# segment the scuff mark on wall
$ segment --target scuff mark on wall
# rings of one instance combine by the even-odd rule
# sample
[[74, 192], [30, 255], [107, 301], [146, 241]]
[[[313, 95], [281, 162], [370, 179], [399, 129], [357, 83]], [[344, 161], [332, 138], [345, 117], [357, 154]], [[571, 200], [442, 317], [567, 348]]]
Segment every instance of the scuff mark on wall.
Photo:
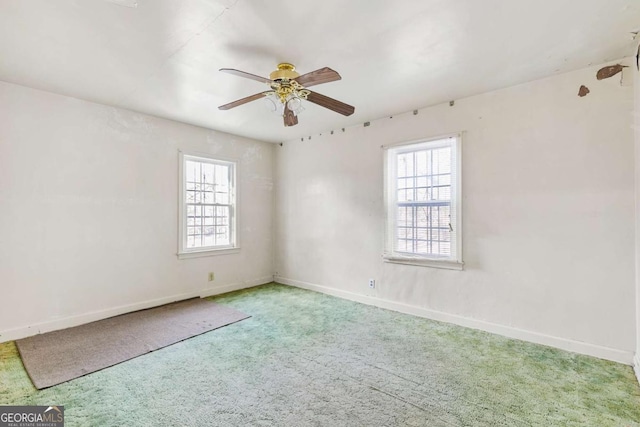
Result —
[[206, 141], [209, 148], [209, 153], [214, 155], [216, 154], [223, 149], [223, 143], [219, 140], [219, 136], [213, 131], [208, 133], [207, 132]]
[[255, 146], [249, 148], [244, 152], [242, 156], [242, 160], [243, 164], [248, 164], [246, 165], [252, 164], [255, 160], [260, 161], [263, 157], [263, 152], [262, 147]]
[[248, 177], [252, 187], [261, 191], [273, 192], [274, 188], [274, 184], [272, 179], [263, 177], [258, 174], [252, 174]]
[[620, 64], [614, 64], [616, 65], [606, 66], [598, 70], [596, 76], [598, 80], [602, 80], [608, 78], [609, 78], [621, 72], [622, 72], [623, 68], [627, 67]]
[[136, 0], [104, 0], [107, 2], [113, 3], [117, 5], [133, 8], [137, 8], [138, 4]]
[[578, 96], [583, 97], [590, 93], [590, 91], [585, 85], [581, 85], [579, 89]]
[[[126, 114], [116, 107], [109, 107], [106, 111], [106, 125], [116, 133], [121, 140], [126, 141], [130, 141], [133, 139], [133, 135], [145, 135], [150, 133], [154, 130], [152, 124], [148, 117], [137, 113], [131, 114], [128, 111]], [[137, 139], [135, 139], [137, 143], [141, 142]]]

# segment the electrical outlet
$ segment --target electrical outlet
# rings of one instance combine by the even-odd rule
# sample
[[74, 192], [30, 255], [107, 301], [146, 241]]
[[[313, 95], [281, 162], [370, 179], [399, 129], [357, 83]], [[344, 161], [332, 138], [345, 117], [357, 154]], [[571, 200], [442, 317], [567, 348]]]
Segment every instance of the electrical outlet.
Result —
[[209, 272], [208, 275], [208, 281], [214, 281], [214, 277], [215, 277], [213, 272]]
[[375, 287], [375, 279], [369, 279], [368, 284], [369, 288], [374, 289]]

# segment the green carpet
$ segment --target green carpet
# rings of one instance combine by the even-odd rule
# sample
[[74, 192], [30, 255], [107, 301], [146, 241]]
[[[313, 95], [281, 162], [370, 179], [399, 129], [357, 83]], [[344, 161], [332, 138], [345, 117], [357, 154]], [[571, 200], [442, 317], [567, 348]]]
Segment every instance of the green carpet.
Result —
[[631, 367], [385, 310], [285, 286], [273, 284], [211, 298], [253, 316], [248, 320], [205, 334], [93, 374], [38, 392], [27, 377], [13, 342], [0, 344], [0, 405], [65, 405], [66, 426], [475, 426], [640, 426], [640, 390]]

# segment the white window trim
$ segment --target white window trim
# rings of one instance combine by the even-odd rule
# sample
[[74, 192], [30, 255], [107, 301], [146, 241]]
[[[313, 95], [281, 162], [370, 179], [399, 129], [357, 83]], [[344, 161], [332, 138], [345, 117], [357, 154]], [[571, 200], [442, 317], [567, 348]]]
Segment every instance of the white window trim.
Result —
[[[237, 226], [239, 215], [239, 203], [238, 190], [239, 162], [235, 159], [227, 158], [206, 153], [179, 150], [179, 190], [178, 223], [178, 250], [177, 255], [178, 259], [189, 259], [210, 256], [234, 254], [240, 252], [240, 240], [239, 229]], [[212, 248], [198, 248], [190, 249], [186, 248], [186, 242], [185, 187], [186, 178], [184, 168], [185, 158], [191, 157], [208, 160], [212, 163], [229, 163], [233, 164], [233, 190], [232, 197], [234, 202], [233, 207], [232, 223], [230, 229], [232, 245], [223, 246]]]
[[[463, 132], [440, 136], [386, 145], [382, 146], [384, 155], [384, 170], [385, 242], [383, 261], [391, 263], [455, 270], [463, 270], [464, 263], [462, 256], [462, 152], [462, 142]], [[390, 170], [389, 159], [388, 150], [421, 143], [427, 143], [447, 138], [455, 138], [456, 162], [455, 198], [453, 202], [456, 210], [456, 218], [454, 226], [456, 227], [456, 258], [443, 258], [428, 256], [422, 256], [414, 254], [404, 254], [393, 251], [393, 241], [395, 234], [395, 219], [389, 216], [391, 211], [395, 212], [395, 209], [390, 210], [389, 205], [392, 201], [395, 205], [395, 195], [391, 194], [390, 176], [396, 172]]]

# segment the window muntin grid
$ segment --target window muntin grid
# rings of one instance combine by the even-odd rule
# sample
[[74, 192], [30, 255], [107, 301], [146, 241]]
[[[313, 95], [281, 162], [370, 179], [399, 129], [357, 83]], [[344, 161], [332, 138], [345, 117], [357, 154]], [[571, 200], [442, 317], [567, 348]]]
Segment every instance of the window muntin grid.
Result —
[[393, 251], [404, 254], [448, 258], [452, 256], [452, 189], [452, 168], [453, 160], [451, 144], [436, 144], [435, 146], [417, 149], [405, 149], [395, 154], [395, 215]]
[[215, 161], [210, 159], [185, 156], [184, 165], [184, 215], [185, 219], [183, 244], [185, 250], [198, 250], [216, 248], [228, 248], [234, 246], [233, 226], [234, 206], [234, 164], [230, 162]]

